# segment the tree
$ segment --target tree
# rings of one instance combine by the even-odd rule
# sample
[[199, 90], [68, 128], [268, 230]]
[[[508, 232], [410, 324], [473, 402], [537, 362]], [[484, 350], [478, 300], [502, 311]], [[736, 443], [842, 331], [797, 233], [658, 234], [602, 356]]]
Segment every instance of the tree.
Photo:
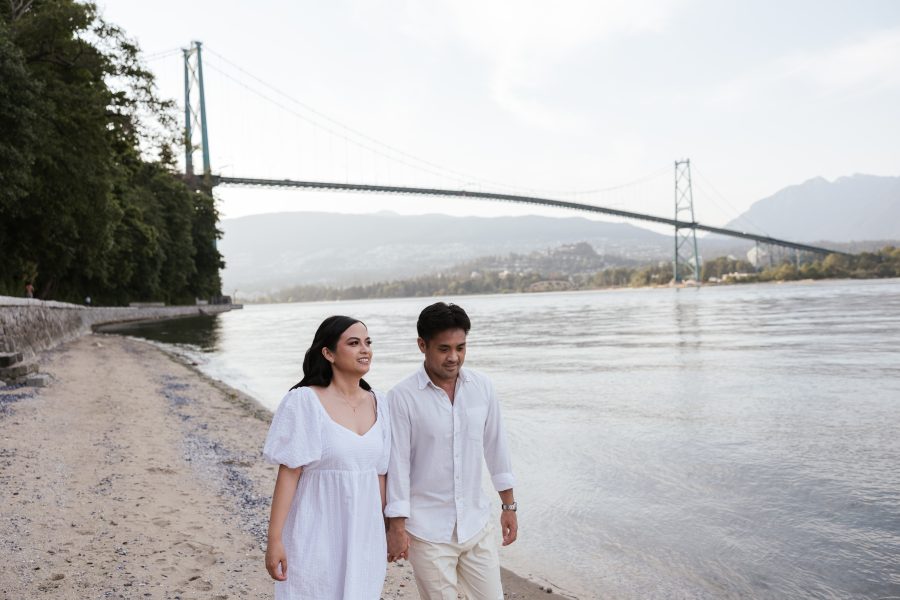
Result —
[[25, 283], [33, 279], [36, 265], [26, 260], [21, 250], [22, 241], [17, 234], [16, 221], [22, 214], [24, 207], [21, 201], [27, 194], [32, 185], [31, 176], [38, 137], [37, 129], [38, 123], [36, 109], [39, 103], [39, 86], [30, 78], [22, 53], [12, 40], [8, 24], [0, 18], [0, 216], [0, 249], [3, 249], [5, 267], [0, 273], [0, 293], [20, 294]]
[[19, 291], [20, 277], [34, 278], [39, 297], [80, 301], [86, 294], [106, 302], [123, 303], [135, 298], [181, 301], [220, 293], [221, 256], [215, 248], [218, 215], [212, 197], [190, 191], [174, 173], [172, 147], [179, 135], [170, 102], [156, 97], [152, 74], [141, 65], [139, 49], [122, 30], [98, 17], [95, 5], [67, 0], [11, 0], [0, 12], [0, 251], [13, 270], [0, 276], [0, 291]]

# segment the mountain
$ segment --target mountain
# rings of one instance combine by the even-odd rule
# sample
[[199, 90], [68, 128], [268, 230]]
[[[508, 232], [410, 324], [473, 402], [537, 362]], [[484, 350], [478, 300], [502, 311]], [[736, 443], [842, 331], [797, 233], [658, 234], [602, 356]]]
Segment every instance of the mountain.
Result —
[[529, 252], [579, 242], [587, 242], [600, 254], [644, 261], [668, 259], [672, 237], [627, 224], [600, 222], [579, 217], [557, 218], [537, 216], [505, 217], [456, 217], [444, 215], [401, 215], [385, 212], [373, 214], [339, 214], [318, 212], [255, 215], [223, 220], [220, 224], [224, 234], [218, 246], [226, 261], [223, 277], [223, 290], [249, 294], [304, 284], [348, 285], [410, 277], [448, 268], [474, 258]]
[[845, 242], [869, 240], [900, 240], [900, 177], [888, 177], [856, 174], [852, 176], [839, 178], [832, 182], [820, 177], [783, 189], [771, 196], [757, 201], [744, 213], [724, 227], [802, 242], [815, 242], [820, 241]]

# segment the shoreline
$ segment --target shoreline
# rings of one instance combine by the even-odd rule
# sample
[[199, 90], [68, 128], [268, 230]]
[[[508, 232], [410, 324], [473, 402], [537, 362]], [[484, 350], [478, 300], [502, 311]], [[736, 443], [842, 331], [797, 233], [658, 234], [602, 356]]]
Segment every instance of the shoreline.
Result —
[[[9, 514], [0, 525], [0, 537], [11, 561], [0, 577], [5, 598], [32, 597], [111, 597], [271, 598], [273, 587], [262, 562], [275, 467], [262, 462], [261, 447], [272, 413], [251, 396], [210, 377], [179, 355], [149, 342], [115, 334], [88, 334], [40, 354], [41, 370], [51, 375], [51, 386], [39, 390], [9, 387], [0, 389], [0, 433], [5, 441], [0, 464], [0, 498]], [[418, 599], [409, 563], [389, 565], [383, 599]], [[505, 598], [528, 600], [549, 595], [540, 585], [503, 569]]]
[[807, 285], [825, 283], [891, 281], [899, 277], [876, 277], [866, 278], [836, 277], [832, 278], [754, 281], [743, 281], [695, 284], [658, 284], [632, 287], [628, 286], [615, 286], [579, 289], [511, 292], [500, 292], [445, 295], [413, 296], [380, 297], [327, 300], [303, 300], [288, 302], [256, 302], [251, 300], [241, 303], [241, 307], [254, 307], [293, 304], [328, 304], [342, 302], [375, 302], [411, 299], [437, 299], [446, 297], [461, 298], [504, 297], [521, 295], [584, 294], [603, 292], [612, 292], [616, 293], [692, 289], [715, 288], [738, 288], [743, 287], [798, 284]]
[[[207, 374], [188, 356], [165, 344], [132, 337], [124, 333], [105, 332], [101, 330], [100, 334], [113, 336], [126, 337], [152, 346], [175, 362], [184, 366], [209, 384], [228, 396], [229, 400], [239, 406], [249, 414], [264, 421], [267, 427], [274, 413], [251, 395]], [[501, 567], [503, 585], [505, 598], [527, 600], [534, 598], [543, 598], [549, 594], [554, 594], [559, 598], [577, 600], [576, 596], [571, 596], [522, 576], [506, 568]], [[411, 577], [411, 568], [407, 568], [399, 575], [404, 576], [407, 570], [410, 577], [402, 579], [409, 582], [401, 596], [413, 600], [418, 598], [414, 582]], [[392, 599], [387, 594], [389, 585], [386, 583], [383, 600]], [[391, 578], [391, 568], [389, 564], [388, 577]]]

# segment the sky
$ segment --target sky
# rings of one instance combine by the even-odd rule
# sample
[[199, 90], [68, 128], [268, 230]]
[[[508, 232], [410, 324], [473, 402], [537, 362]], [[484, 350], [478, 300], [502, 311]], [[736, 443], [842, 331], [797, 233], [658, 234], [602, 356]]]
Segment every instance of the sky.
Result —
[[[545, 196], [674, 217], [674, 161], [690, 158], [696, 220], [722, 226], [760, 199], [820, 175], [830, 180], [856, 173], [900, 176], [900, 1], [766, 0], [755, 2], [720, 0], [563, 0], [553, 3], [524, 0], [244, 1], [100, 0], [103, 17], [120, 26], [141, 45], [162, 95], [183, 103], [183, 49], [194, 39], [202, 42], [212, 170], [223, 175], [461, 188]], [[439, 213], [466, 215], [570, 214], [520, 205], [447, 199], [219, 187], [214, 191], [224, 218], [279, 211]]]

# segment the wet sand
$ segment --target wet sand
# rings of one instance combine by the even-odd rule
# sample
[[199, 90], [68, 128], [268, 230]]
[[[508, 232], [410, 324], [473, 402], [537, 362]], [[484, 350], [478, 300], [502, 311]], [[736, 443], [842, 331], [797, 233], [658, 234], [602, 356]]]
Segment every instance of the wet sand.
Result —
[[[0, 572], [2, 599], [43, 598], [200, 598], [209, 599], [272, 598], [272, 583], [264, 569], [263, 558], [270, 499], [276, 468], [263, 462], [260, 450], [272, 415], [249, 397], [207, 377], [148, 343], [111, 335], [88, 335], [42, 355], [41, 370], [51, 375], [50, 387], [0, 390], [0, 536], [4, 567]], [[390, 565], [383, 595], [384, 599], [418, 599], [410, 566]], [[549, 596], [535, 584], [504, 570], [505, 597], [524, 600]]]

